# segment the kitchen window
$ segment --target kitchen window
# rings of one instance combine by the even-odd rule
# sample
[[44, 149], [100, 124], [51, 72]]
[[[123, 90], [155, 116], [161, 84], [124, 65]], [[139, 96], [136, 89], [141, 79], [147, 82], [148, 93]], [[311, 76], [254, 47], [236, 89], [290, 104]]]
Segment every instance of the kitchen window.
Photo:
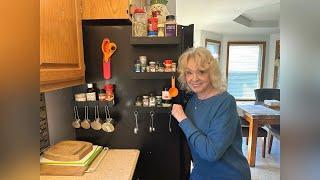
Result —
[[219, 64], [220, 62], [220, 54], [221, 42], [216, 40], [209, 39], [205, 39], [205, 46], [211, 53], [214, 58], [218, 60]]
[[234, 96], [238, 100], [255, 100], [254, 89], [262, 88], [263, 84], [264, 64], [265, 58], [265, 54], [266, 42], [228, 42], [227, 67], [227, 71], [226, 69], [227, 74], [228, 88], [228, 92]]

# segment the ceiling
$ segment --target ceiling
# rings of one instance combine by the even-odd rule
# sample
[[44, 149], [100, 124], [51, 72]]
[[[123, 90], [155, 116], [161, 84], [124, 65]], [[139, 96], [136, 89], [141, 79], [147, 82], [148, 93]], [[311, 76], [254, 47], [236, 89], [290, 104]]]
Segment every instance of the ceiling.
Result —
[[195, 24], [196, 29], [204, 30], [222, 34], [264, 34], [279, 33], [280, 31], [279, 27], [280, 11], [280, 0], [200, 0], [196, 1], [192, 0], [176, 0], [176, 8], [177, 22], [184, 25]]

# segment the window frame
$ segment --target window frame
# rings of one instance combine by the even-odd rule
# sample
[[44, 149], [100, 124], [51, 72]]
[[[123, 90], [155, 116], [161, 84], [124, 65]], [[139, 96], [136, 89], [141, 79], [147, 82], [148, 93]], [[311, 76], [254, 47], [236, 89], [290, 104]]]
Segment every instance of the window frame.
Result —
[[218, 60], [219, 64], [221, 61], [221, 41], [217, 40], [210, 39], [206, 38], [205, 41], [205, 48], [207, 48], [208, 43], [215, 43], [219, 45], [218, 56], [219, 57]]
[[[260, 80], [260, 88], [263, 88], [264, 80], [265, 63], [266, 51], [266, 41], [228, 41], [227, 46], [227, 52], [226, 69], [226, 80], [228, 84], [228, 79], [229, 61], [229, 50], [230, 46], [235, 45], [262, 45], [262, 50], [263, 48], [262, 54], [263, 52], [262, 56]], [[237, 101], [254, 101], [257, 99], [238, 99], [236, 98]]]

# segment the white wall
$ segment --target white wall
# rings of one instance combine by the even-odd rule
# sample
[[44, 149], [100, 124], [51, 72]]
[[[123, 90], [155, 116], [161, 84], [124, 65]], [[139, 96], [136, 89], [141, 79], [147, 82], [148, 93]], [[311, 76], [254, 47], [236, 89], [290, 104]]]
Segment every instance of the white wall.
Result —
[[51, 145], [56, 143], [62, 140], [74, 140], [75, 138], [75, 131], [71, 124], [74, 119], [73, 110], [73, 96], [72, 89], [70, 88], [64, 88], [66, 89], [58, 90], [54, 91], [45, 93], [45, 97], [47, 114], [49, 134], [50, 143]]
[[271, 34], [270, 37], [269, 55], [269, 64], [267, 64], [269, 70], [269, 74], [271, 74], [271, 76], [268, 76], [269, 78], [265, 87], [271, 88], [273, 87], [273, 83], [274, 67], [275, 57], [276, 45], [276, 41], [279, 40], [280, 40], [280, 33], [276, 33], [278, 34]]

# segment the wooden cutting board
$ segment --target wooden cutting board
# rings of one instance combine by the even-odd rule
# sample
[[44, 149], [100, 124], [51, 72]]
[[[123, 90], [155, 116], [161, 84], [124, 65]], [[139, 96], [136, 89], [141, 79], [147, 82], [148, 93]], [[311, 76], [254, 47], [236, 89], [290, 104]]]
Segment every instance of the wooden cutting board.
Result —
[[83, 141], [79, 141], [65, 140], [67, 141], [62, 141], [52, 146], [45, 151], [44, 150], [43, 156], [48, 159], [58, 161], [76, 161], [80, 160], [85, 156], [93, 149], [92, 147], [92, 143]]

